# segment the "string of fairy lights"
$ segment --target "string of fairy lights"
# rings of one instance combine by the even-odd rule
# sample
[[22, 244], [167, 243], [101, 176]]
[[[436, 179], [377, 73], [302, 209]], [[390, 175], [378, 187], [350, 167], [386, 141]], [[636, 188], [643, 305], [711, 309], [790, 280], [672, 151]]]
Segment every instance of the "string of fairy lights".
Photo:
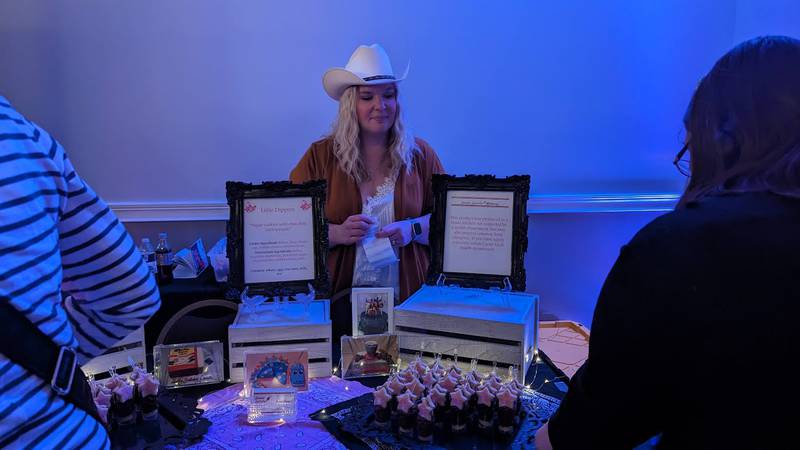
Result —
[[[546, 384], [553, 383], [564, 380], [568, 382], [569, 378], [565, 375], [559, 375], [551, 379], [547, 378], [537, 385], [530, 383], [525, 384], [526, 389], [531, 389], [535, 392], [540, 391]], [[442, 360], [443, 353], [434, 353], [434, 360], [445, 365], [451, 363], [457, 366], [459, 362], [458, 355], [458, 348], [452, 348], [450, 352], [444, 352], [444, 354], [452, 353], [453, 357], [451, 361], [449, 358]], [[532, 366], [533, 374], [530, 378], [534, 383], [537, 378], [540, 366], [544, 361], [539, 355], [538, 350], [534, 350], [530, 356], [536, 361]], [[507, 379], [517, 379], [519, 370], [518, 365], [509, 365]], [[343, 362], [341, 358], [338, 364], [333, 364], [331, 375], [338, 376], [342, 373], [342, 366]], [[393, 365], [391, 373], [399, 372], [402, 367], [403, 361], [401, 357], [398, 357], [396, 364]], [[469, 368], [474, 369], [478, 366], [477, 362], [486, 352], [471, 360]], [[423, 341], [420, 351], [417, 353], [417, 357], [422, 358], [426, 346]], [[493, 361], [491, 373], [497, 373], [497, 361]], [[526, 357], [526, 362], [531, 358]], [[429, 340], [428, 345], [433, 344]], [[345, 390], [350, 390], [346, 386]]]

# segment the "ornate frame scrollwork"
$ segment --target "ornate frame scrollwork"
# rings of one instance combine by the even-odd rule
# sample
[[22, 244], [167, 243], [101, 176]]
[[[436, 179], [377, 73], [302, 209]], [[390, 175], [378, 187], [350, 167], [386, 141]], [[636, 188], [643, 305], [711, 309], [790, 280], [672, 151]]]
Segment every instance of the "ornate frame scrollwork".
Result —
[[[527, 207], [530, 185], [530, 175], [517, 175], [504, 178], [497, 178], [492, 175], [468, 175], [460, 178], [450, 175], [433, 175], [432, 184], [434, 195], [434, 207], [430, 222], [429, 242], [431, 251], [431, 261], [427, 277], [427, 284], [434, 285], [444, 280], [444, 284], [488, 289], [493, 288], [507, 288], [506, 279], [510, 282], [513, 291], [525, 291], [526, 278], [524, 259], [528, 244], [527, 228], [528, 224]], [[502, 191], [514, 193], [511, 263], [511, 276], [484, 274], [443, 272], [444, 258], [444, 244], [447, 198], [447, 192], [453, 190], [480, 191]]]
[[[228, 281], [229, 287], [226, 297], [237, 297], [247, 286], [249, 294], [271, 296], [288, 296], [307, 292], [310, 283], [318, 295], [324, 296], [329, 292], [330, 286], [326, 263], [329, 244], [327, 223], [324, 213], [324, 207], [326, 195], [326, 181], [318, 180], [300, 184], [293, 184], [287, 181], [273, 182], [265, 182], [257, 184], [230, 181], [226, 182], [226, 194], [230, 215], [227, 225], [227, 250], [230, 266]], [[312, 201], [315, 279], [280, 282], [244, 284], [244, 199], [280, 198], [281, 197], [311, 197]]]

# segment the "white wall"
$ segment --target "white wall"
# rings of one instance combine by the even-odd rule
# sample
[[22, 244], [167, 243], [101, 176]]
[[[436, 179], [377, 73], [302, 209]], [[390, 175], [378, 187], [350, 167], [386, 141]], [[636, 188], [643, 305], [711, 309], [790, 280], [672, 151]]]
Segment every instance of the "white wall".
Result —
[[[33, 0], [0, 2], [0, 93], [62, 140], [81, 173], [108, 201], [139, 203], [149, 221], [173, 210], [148, 210], [148, 203], [224, 202], [224, 180], [232, 179], [256, 181], [283, 178], [308, 144], [326, 131], [336, 108], [322, 91], [320, 77], [327, 67], [344, 64], [357, 43], [382, 42], [399, 68], [412, 59], [410, 78], [403, 85], [404, 104], [415, 130], [436, 147], [450, 172], [532, 173], [534, 193], [545, 194], [562, 214], [532, 214], [527, 265], [529, 290], [541, 294], [545, 310], [589, 325], [596, 297], [619, 248], [658, 212], [617, 212], [613, 205], [594, 207], [589, 195], [561, 201], [557, 194], [679, 192], [683, 181], [669, 164], [680, 143], [681, 118], [693, 86], [723, 52], [745, 38], [767, 34], [800, 35], [800, 3], [795, 0], [728, 0], [501, 2], [411, 0], [407, 2], [143, 0], [133, 2], [94, 0]], [[225, 231], [222, 222], [155, 223], [129, 224], [135, 237], [169, 231], [177, 248], [202, 235], [208, 247]], [[595, 213], [570, 213], [590, 209]]]
[[83, 176], [110, 202], [223, 202], [226, 179], [253, 181], [283, 179], [310, 142], [327, 132], [337, 105], [325, 96], [319, 79], [326, 68], [344, 64], [357, 43], [382, 42], [390, 52], [398, 71], [411, 59], [411, 77], [402, 85], [403, 104], [414, 129], [434, 145], [451, 173], [531, 173], [534, 192], [548, 194], [595, 192], [675, 192], [683, 182], [669, 162], [680, 145], [681, 116], [696, 80], [732, 42], [736, 3], [720, 0], [507, 2], [413, 0], [404, 2], [342, 1], [278, 1], [138, 0], [133, 2], [100, 0], [0, 2], [0, 92], [61, 139]]

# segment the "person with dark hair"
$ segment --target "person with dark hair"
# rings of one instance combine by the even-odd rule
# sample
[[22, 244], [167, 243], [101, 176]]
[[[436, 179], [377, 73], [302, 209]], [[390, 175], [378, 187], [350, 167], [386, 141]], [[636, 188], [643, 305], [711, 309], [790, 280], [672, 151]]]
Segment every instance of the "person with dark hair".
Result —
[[537, 449], [630, 449], [659, 434], [660, 449], [779, 449], [793, 446], [800, 389], [784, 374], [800, 349], [800, 333], [795, 323], [800, 315], [800, 140], [800, 41], [786, 37], [763, 37], [744, 42], [723, 56], [698, 85], [684, 119], [688, 139], [674, 161], [690, 179], [675, 210], [649, 223], [622, 249], [604, 284], [595, 309], [591, 331], [589, 357], [570, 382], [568, 393], [548, 424], [536, 434]]

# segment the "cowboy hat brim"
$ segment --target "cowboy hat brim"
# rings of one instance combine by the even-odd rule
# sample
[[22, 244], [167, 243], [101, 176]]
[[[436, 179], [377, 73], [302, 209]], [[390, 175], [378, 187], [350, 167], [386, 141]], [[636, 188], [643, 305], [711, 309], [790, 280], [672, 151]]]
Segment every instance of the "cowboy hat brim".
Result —
[[404, 74], [400, 77], [396, 78], [384, 78], [367, 81], [350, 71], [344, 68], [333, 68], [326, 71], [323, 76], [323, 85], [326, 92], [332, 99], [339, 101], [345, 90], [351, 86], [375, 85], [399, 82], [404, 80], [408, 74], [410, 63], [406, 69]]

